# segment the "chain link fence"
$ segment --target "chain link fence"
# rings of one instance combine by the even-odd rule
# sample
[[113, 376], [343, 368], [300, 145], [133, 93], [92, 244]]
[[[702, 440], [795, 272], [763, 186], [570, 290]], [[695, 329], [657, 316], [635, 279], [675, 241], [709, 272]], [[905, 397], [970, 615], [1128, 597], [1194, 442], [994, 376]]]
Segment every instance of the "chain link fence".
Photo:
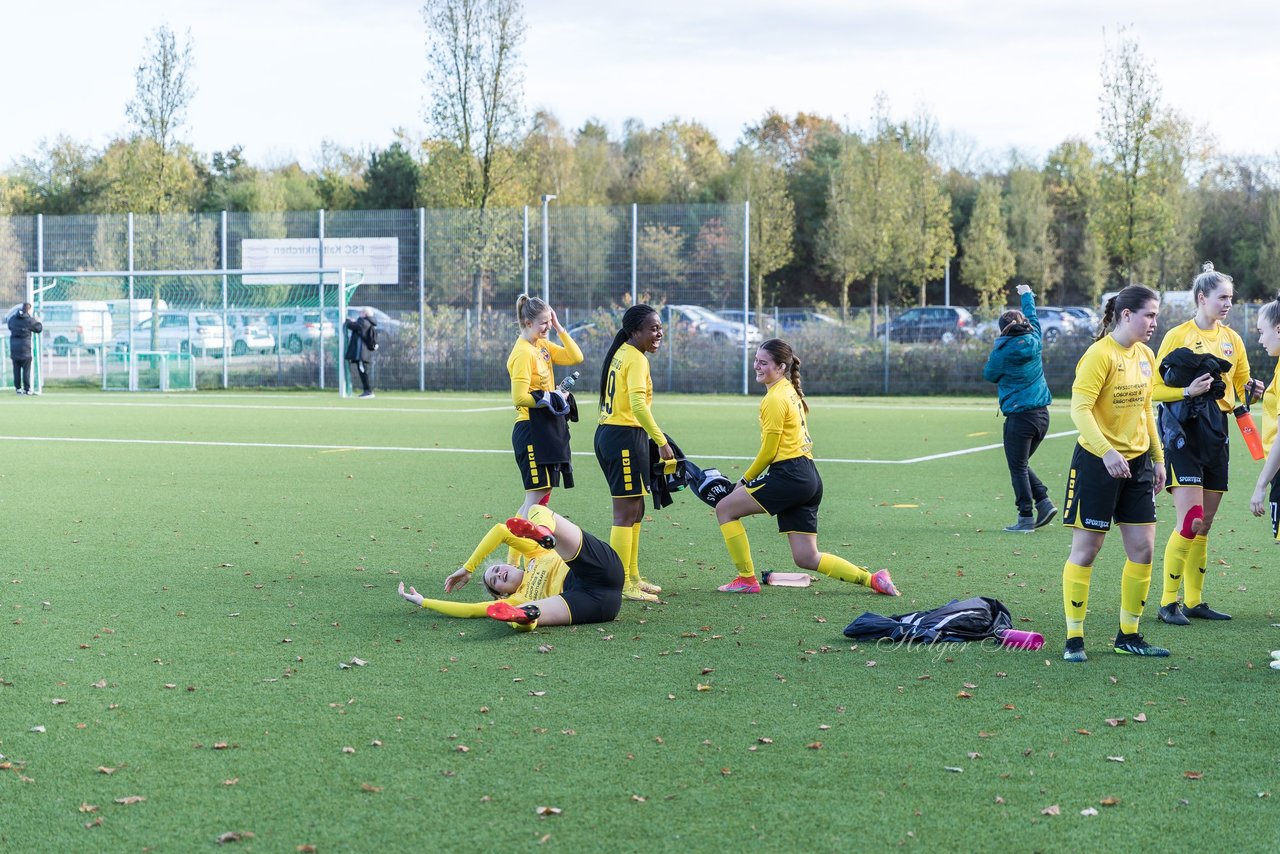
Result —
[[[747, 367], [759, 340], [776, 335], [789, 341], [801, 357], [807, 393], [869, 395], [995, 394], [981, 373], [995, 334], [993, 318], [950, 306], [898, 307], [853, 310], [845, 319], [829, 306], [806, 304], [784, 294], [760, 316], [746, 309], [747, 209], [743, 204], [564, 207], [552, 204], [489, 210], [415, 210], [0, 217], [0, 297], [5, 314], [25, 298], [25, 274], [40, 271], [261, 270], [324, 266], [362, 269], [365, 279], [350, 298], [351, 314], [366, 306], [379, 310], [380, 347], [372, 370], [378, 388], [413, 390], [506, 390], [506, 360], [517, 333], [513, 304], [522, 292], [545, 296], [586, 354], [579, 387], [585, 395], [596, 391], [600, 363], [626, 307], [641, 301], [661, 308], [668, 336], [651, 365], [657, 390], [738, 394], [752, 390]], [[225, 308], [232, 352], [195, 353], [197, 387], [337, 387], [335, 348], [314, 345], [343, 330], [333, 302], [267, 303], [233, 295]], [[47, 332], [40, 371], [46, 383], [103, 387], [102, 347], [71, 337], [56, 346]], [[1087, 318], [1070, 325], [1055, 320], [1054, 333], [1046, 322], [1045, 370], [1055, 396], [1068, 397], [1076, 360], [1091, 341]], [[1256, 345], [1254, 306], [1237, 306], [1230, 322], [1249, 344], [1251, 362], [1269, 376], [1272, 362]], [[217, 306], [219, 294], [187, 296], [170, 310], [190, 313]], [[1154, 346], [1162, 333], [1186, 318], [1166, 310]], [[116, 318], [117, 334], [129, 321]]]

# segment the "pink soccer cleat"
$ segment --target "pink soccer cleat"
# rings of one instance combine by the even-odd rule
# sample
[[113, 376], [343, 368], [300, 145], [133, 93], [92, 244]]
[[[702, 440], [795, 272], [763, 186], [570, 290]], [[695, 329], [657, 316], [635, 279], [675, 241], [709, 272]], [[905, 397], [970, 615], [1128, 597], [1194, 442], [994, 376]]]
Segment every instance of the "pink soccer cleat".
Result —
[[548, 550], [554, 549], [556, 542], [553, 532], [545, 526], [535, 524], [522, 517], [514, 517], [507, 520], [505, 524], [508, 530], [517, 537], [533, 540], [541, 547]]
[[737, 576], [733, 581], [718, 588], [719, 592], [733, 593], [756, 594], [761, 593], [761, 588], [758, 581], [754, 576], [750, 577]]
[[900, 594], [893, 582], [888, 571], [883, 569], [871, 575], [868, 585], [874, 592], [885, 595], [892, 596], [899, 596]]

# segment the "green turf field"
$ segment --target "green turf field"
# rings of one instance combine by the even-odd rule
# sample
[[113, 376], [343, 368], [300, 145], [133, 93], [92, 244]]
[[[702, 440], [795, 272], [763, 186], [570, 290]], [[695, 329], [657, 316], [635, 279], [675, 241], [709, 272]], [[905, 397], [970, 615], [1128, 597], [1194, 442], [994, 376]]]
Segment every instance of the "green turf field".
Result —
[[[394, 593], [401, 579], [434, 596], [490, 525], [514, 511], [522, 498], [509, 446], [511, 414], [503, 396], [381, 394], [371, 401], [316, 394], [113, 395], [68, 391], [35, 398], [0, 396], [0, 510], [6, 529], [0, 608], [0, 849], [65, 851], [214, 850], [223, 834], [240, 834], [236, 850], [455, 850], [834, 851], [903, 848], [987, 851], [1159, 850], [1201, 842], [1213, 850], [1272, 851], [1280, 834], [1280, 748], [1273, 702], [1280, 674], [1267, 669], [1268, 651], [1279, 647], [1277, 555], [1267, 522], [1247, 514], [1256, 467], [1238, 445], [1230, 493], [1214, 527], [1206, 599], [1236, 620], [1174, 629], [1154, 620], [1157, 580], [1143, 625], [1149, 640], [1173, 649], [1167, 660], [1112, 655], [1123, 552], [1110, 537], [1094, 571], [1085, 665], [1064, 664], [1060, 577], [1070, 533], [1056, 526], [1022, 537], [1000, 532], [1015, 516], [993, 400], [814, 400], [810, 424], [825, 483], [820, 545], [864, 565], [889, 568], [904, 596], [893, 600], [823, 578], [808, 589], [766, 588], [761, 596], [733, 597], [714, 591], [734, 575], [711, 511], [686, 493], [644, 525], [642, 571], [665, 588], [663, 605], [626, 604], [615, 623], [517, 634], [498, 622], [453, 620], [411, 607]], [[1044, 632], [1049, 644], [1038, 653], [969, 646], [890, 648], [847, 642], [841, 629], [864, 610], [896, 614], [979, 593], [1004, 600], [1021, 628]], [[733, 474], [756, 453], [756, 398], [659, 396], [654, 412], [691, 457]], [[577, 426], [578, 488], [554, 494], [555, 509], [607, 538], [610, 506], [585, 424]], [[788, 548], [767, 517], [746, 520], [759, 569], [791, 569]], [[1032, 462], [1059, 502], [1074, 436], [1048, 439]], [[1156, 568], [1171, 523], [1172, 501], [1162, 498]], [[1051, 433], [1071, 431], [1066, 408], [1054, 407]], [[457, 596], [484, 598], [476, 583]]]

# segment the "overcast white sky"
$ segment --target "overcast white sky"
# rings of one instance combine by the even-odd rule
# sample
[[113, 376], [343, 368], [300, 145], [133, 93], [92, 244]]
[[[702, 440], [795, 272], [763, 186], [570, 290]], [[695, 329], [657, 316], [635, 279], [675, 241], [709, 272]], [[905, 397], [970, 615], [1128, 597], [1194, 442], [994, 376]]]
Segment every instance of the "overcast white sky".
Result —
[[[885, 92], [896, 118], [924, 107], [938, 119], [941, 131], [969, 139], [981, 150], [1000, 154], [1014, 147], [1037, 159], [1066, 138], [1096, 134], [1100, 63], [1105, 39], [1125, 24], [1155, 65], [1166, 103], [1213, 132], [1222, 151], [1266, 155], [1280, 154], [1280, 3], [1275, 0], [889, 0], [651, 0], [641, 3], [600, 0], [526, 0], [525, 97], [527, 107], [549, 109], [569, 129], [596, 117], [616, 135], [629, 117], [653, 126], [673, 117], [705, 123], [727, 148], [769, 109], [820, 113], [856, 127], [865, 124], [877, 92]], [[161, 23], [193, 36], [198, 89], [185, 136], [204, 154], [242, 144], [251, 163], [274, 164], [294, 159], [312, 167], [323, 138], [351, 147], [386, 147], [397, 127], [423, 132], [425, 30], [418, 1], [396, 0], [132, 0], [127, 4], [88, 0], [0, 0], [7, 37], [0, 61], [0, 170], [61, 133], [98, 147], [126, 130], [125, 110], [147, 35]]]

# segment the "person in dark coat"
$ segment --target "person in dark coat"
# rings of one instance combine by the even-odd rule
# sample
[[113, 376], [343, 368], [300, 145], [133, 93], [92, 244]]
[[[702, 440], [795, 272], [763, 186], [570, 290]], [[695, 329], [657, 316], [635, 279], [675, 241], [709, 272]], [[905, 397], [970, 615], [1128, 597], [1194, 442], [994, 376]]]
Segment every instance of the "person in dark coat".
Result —
[[370, 364], [377, 346], [376, 341], [376, 331], [377, 324], [369, 307], [364, 307], [356, 319], [347, 319], [344, 323], [345, 328], [351, 332], [345, 352], [345, 359], [350, 364], [353, 377], [358, 375], [363, 389], [361, 398], [374, 398], [370, 372]]
[[1030, 286], [1021, 283], [1016, 290], [1020, 294], [1022, 310], [1008, 310], [998, 320], [1000, 331], [984, 369], [984, 379], [998, 384], [1000, 412], [1005, 416], [1004, 447], [1018, 511], [1017, 521], [1003, 530], [1012, 533], [1028, 533], [1049, 523], [1057, 513], [1045, 486], [1030, 467], [1029, 461], [1047, 434], [1049, 423], [1048, 405], [1053, 401], [1044, 376], [1042, 360], [1042, 334], [1035, 307], [1035, 299]]
[[33, 393], [31, 389], [31, 372], [33, 351], [32, 346], [32, 333], [42, 333], [44, 327], [32, 312], [32, 304], [25, 303], [8, 319], [8, 328], [10, 332], [10, 351], [14, 372], [14, 383], [17, 394], [29, 395]]

